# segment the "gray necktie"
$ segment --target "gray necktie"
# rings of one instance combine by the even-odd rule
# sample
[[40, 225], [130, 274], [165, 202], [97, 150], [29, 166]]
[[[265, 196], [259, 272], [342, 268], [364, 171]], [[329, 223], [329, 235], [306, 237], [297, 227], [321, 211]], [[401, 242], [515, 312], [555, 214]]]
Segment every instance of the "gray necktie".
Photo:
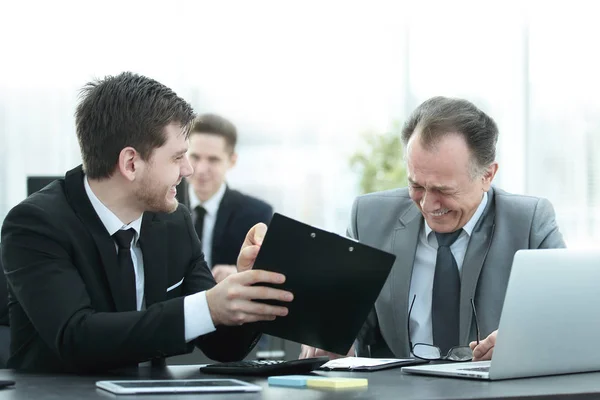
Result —
[[438, 246], [433, 286], [432, 301], [432, 318], [433, 338], [434, 344], [442, 350], [442, 355], [446, 355], [449, 349], [459, 344], [459, 309], [460, 287], [460, 278], [457, 263], [449, 247], [455, 242], [463, 230], [461, 229], [451, 233], [435, 233], [438, 242]]

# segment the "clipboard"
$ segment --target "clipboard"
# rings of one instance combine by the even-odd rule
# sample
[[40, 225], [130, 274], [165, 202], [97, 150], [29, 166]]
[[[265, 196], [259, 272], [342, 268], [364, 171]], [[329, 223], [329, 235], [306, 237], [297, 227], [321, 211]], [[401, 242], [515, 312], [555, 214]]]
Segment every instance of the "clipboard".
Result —
[[271, 286], [290, 291], [295, 295], [291, 304], [275, 301], [264, 301], [270, 304], [288, 306], [289, 314], [271, 321], [257, 322], [258, 327], [263, 333], [345, 355], [352, 345], [374, 304], [390, 272], [396, 257], [392, 254], [358, 242], [350, 238], [323, 230], [282, 215], [276, 212], [271, 221], [253, 268], [283, 273], [286, 277], [284, 284]]

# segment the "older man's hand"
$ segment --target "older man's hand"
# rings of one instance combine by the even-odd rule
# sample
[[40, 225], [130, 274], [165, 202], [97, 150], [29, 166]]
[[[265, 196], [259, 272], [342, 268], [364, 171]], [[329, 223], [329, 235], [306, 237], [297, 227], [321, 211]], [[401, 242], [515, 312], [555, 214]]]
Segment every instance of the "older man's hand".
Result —
[[492, 360], [493, 351], [496, 343], [497, 330], [496, 330], [478, 344], [474, 341], [469, 344], [470, 347], [473, 351], [473, 361]]
[[299, 356], [299, 359], [327, 356], [331, 359], [335, 359], [343, 357], [354, 356], [355, 351], [354, 350], [354, 344], [350, 349], [346, 355], [342, 355], [326, 351], [321, 349], [305, 345], [301, 345], [301, 352]]

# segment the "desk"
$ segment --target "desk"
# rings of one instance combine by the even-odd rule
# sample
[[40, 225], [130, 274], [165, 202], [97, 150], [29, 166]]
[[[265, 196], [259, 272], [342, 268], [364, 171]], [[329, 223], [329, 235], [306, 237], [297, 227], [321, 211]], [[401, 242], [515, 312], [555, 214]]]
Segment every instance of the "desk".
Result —
[[600, 397], [600, 373], [593, 373], [489, 382], [447, 378], [439, 378], [402, 374], [398, 368], [371, 373], [352, 373], [330, 372], [321, 374], [332, 376], [361, 377], [369, 379], [369, 389], [322, 390], [269, 387], [265, 379], [255, 378], [241, 378], [263, 386], [263, 391], [258, 393], [211, 394], [151, 395], [129, 395], [117, 396], [94, 387], [96, 381], [110, 379], [179, 379], [208, 377], [215, 376], [199, 374], [197, 366], [169, 366], [164, 369], [156, 370], [149, 367], [103, 375], [89, 376], [27, 374], [6, 370], [0, 370], [0, 379], [11, 379], [17, 381], [14, 388], [0, 389], [0, 400], [5, 399], [17, 400], [24, 399], [62, 400], [81, 399], [122, 399], [126, 400], [153, 399], [191, 399], [214, 400], [242, 399], [289, 400], [370, 399], [374, 400], [389, 399], [480, 399], [533, 397], [538, 398], [562, 398], [588, 399]]

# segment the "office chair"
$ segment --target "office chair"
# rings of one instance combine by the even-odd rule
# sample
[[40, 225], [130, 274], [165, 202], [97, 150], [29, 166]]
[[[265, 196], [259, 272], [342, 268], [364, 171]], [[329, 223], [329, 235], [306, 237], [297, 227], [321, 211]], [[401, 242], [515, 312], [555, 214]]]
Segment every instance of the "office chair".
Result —
[[62, 178], [62, 176], [27, 176], [27, 196], [28, 196], [42, 189], [49, 184], [55, 180]]

